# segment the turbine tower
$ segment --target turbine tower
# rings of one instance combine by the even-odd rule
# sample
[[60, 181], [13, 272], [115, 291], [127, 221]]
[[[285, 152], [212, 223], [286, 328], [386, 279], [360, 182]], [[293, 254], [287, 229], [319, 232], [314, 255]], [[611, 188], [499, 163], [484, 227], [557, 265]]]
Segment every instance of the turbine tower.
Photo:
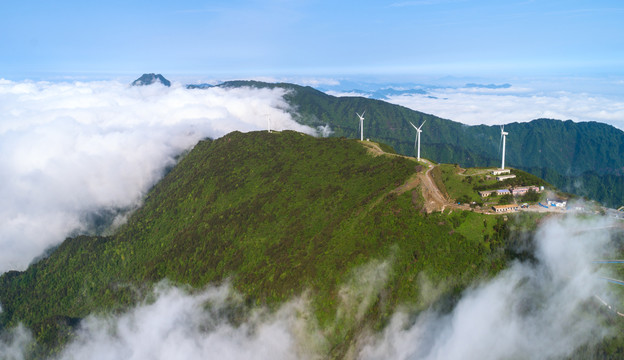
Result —
[[363, 141], [363, 126], [364, 116], [365, 110], [360, 116], [360, 114], [356, 112], [356, 113], [360, 120], [360, 124], [361, 136], [360, 140]]
[[505, 125], [501, 126], [501, 131], [502, 149], [502, 160], [501, 169], [505, 170], [505, 151], [506, 141], [506, 137], [508, 134], [509, 133], [504, 131], [504, 126]]
[[415, 147], [417, 147], [417, 160], [419, 161], [421, 160], [420, 155], [420, 139], [422, 130], [421, 129], [425, 122], [426, 122], [426, 118], [421, 125], [419, 126], [421, 127], [417, 127], [412, 123], [408, 121], [415, 130], [416, 128], [417, 133], [415, 141]]

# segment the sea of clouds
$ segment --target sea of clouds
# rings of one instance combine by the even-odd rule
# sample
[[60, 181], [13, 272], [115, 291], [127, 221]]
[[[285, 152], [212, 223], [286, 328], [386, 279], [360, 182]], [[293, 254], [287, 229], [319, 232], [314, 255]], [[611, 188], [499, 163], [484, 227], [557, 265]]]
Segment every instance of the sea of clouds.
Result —
[[574, 217], [549, 220], [538, 229], [535, 236], [534, 261], [517, 261], [490, 281], [467, 290], [451, 312], [444, 314], [428, 311], [411, 320], [405, 313], [397, 313], [382, 334], [365, 338], [359, 354], [362, 359], [502, 359], [506, 358], [549, 359], [571, 356], [582, 345], [592, 345], [608, 334], [600, 320], [584, 311], [584, 307], [592, 308], [605, 306], [596, 300], [596, 296], [607, 296], [607, 284], [596, 275], [599, 270], [592, 261], [610, 256], [613, 244], [607, 228], [612, 225], [607, 218], [589, 221]]
[[[605, 94], [575, 90], [546, 90], [530, 84], [526, 85], [521, 84], [516, 86], [493, 88], [485, 86], [424, 87], [425, 94], [406, 93], [386, 96], [383, 100], [415, 110], [470, 125], [498, 125], [516, 122], [526, 122], [540, 118], [546, 118], [563, 120], [604, 122], [624, 131], [624, 96], [617, 94]], [[337, 96], [371, 96], [365, 92], [328, 91], [327, 93]], [[624, 89], [624, 83], [619, 86]]]
[[[582, 346], [595, 344], [608, 334], [603, 323], [593, 315], [604, 305], [594, 297], [609, 299], [607, 285], [597, 275], [600, 270], [592, 261], [608, 256], [612, 245], [608, 227], [612, 225], [607, 219], [592, 221], [569, 217], [547, 220], [538, 230], [533, 248], [534, 260], [518, 261], [491, 280], [468, 288], [451, 311], [442, 313], [432, 309], [416, 314], [405, 311], [396, 312], [388, 326], [380, 332], [363, 329], [348, 351], [349, 356], [356, 359], [488, 359], [514, 358], [547, 359], [569, 356]], [[76, 336], [56, 358], [61, 359], [209, 359], [315, 359], [326, 358], [330, 350], [326, 336], [335, 330], [322, 328], [316, 323], [304, 294], [291, 300], [275, 312], [262, 308], [247, 309], [243, 323], [233, 323], [227, 313], [244, 302], [226, 285], [198, 291], [172, 286], [164, 282], [155, 287], [152, 301], [144, 301], [124, 313], [115, 315], [91, 315], [82, 320]], [[352, 277], [340, 290], [338, 319], [347, 323], [357, 321], [361, 308], [357, 304], [372, 304], [384, 289], [390, 262], [373, 261], [353, 272]], [[21, 326], [6, 331], [0, 338], [0, 353], [12, 359], [22, 359], [32, 341], [30, 331]]]
[[317, 130], [300, 125], [291, 119], [282, 89], [254, 89], [250, 88], [190, 90], [177, 83], [170, 88], [158, 84], [140, 87], [112, 81], [60, 83], [0, 80], [0, 178], [2, 182], [0, 189], [0, 273], [10, 270], [23, 270], [35, 258], [73, 233], [90, 231], [92, 215], [103, 212], [114, 213], [139, 206], [142, 197], [163, 175], [165, 169], [175, 163], [176, 156], [193, 147], [199, 140], [207, 137], [217, 138], [236, 130], [245, 132], [266, 129], [269, 119], [274, 130], [290, 129], [316, 135]]

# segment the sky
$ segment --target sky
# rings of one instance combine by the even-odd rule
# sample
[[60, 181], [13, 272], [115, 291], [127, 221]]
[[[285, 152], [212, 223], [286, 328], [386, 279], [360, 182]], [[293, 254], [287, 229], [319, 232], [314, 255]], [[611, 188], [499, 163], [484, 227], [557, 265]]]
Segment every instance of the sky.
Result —
[[[312, 86], [336, 94], [351, 94], [365, 85], [380, 88], [391, 86], [409, 88], [424, 86], [437, 90], [431, 97], [417, 95], [387, 98], [389, 102], [468, 124], [499, 124], [528, 121], [541, 117], [578, 121], [600, 121], [624, 130], [624, 24], [624, 3], [612, 0], [522, 0], [498, 1], [492, 0], [320, 1], [316, 0], [152, 1], [112, 1], [91, 3], [69, 0], [54, 2], [35, 0], [31, 1], [0, 1], [0, 79], [16, 81], [132, 81], [144, 73], [160, 73], [170, 80], [187, 84], [242, 79], [289, 82]], [[494, 93], [475, 93], [474, 89], [463, 91], [466, 83], [489, 84], [511, 84], [513, 88]]]
[[68, 1], [0, 1], [0, 77], [10, 80], [80, 78], [91, 79], [134, 78], [144, 72], [156, 72], [179, 78], [318, 77], [368, 77], [380, 79], [438, 79], [451, 76], [506, 77], [517, 76], [624, 76], [624, 5], [620, 1], [592, 0], [528, 0], [506, 1], [487, 0], [325, 1], [306, 0], [162, 1], [110, 1], [94, 3]]

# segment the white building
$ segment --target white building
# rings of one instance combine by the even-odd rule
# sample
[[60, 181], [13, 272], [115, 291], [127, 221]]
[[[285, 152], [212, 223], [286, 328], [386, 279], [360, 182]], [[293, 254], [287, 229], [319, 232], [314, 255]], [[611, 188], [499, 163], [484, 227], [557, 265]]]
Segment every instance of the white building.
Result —
[[567, 202], [563, 200], [555, 199], [547, 199], [547, 201], [548, 205], [552, 207], [565, 208], [567, 204]]
[[508, 174], [510, 173], [510, 170], [508, 169], [497, 169], [492, 171], [492, 175], [497, 175]]
[[519, 205], [515, 204], [511, 204], [507, 205], [496, 205], [492, 206], [492, 208], [496, 213], [507, 212], [516, 211], [519, 209]]

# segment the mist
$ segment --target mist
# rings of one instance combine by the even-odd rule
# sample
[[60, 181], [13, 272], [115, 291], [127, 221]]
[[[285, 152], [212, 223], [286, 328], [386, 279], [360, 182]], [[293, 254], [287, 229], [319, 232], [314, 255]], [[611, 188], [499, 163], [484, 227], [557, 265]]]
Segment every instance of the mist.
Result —
[[14, 269], [23, 271], [33, 259], [71, 235], [93, 231], [93, 214], [122, 214], [137, 207], [145, 194], [176, 161], [176, 157], [193, 147], [199, 140], [207, 137], [217, 138], [236, 130], [245, 132], [266, 129], [268, 116], [274, 130], [290, 129], [316, 135], [318, 131], [295, 123], [286, 111], [289, 107], [283, 98], [284, 92], [280, 89], [254, 89], [250, 88], [189, 90], [177, 83], [170, 88], [159, 85], [133, 87], [117, 82], [79, 82], [71, 83], [19, 82], [0, 80], [0, 176], [3, 182], [0, 193], [3, 203], [0, 209], [0, 273]]
[[[379, 332], [363, 328], [349, 350], [349, 355], [357, 359], [488, 359], [514, 358], [547, 359], [569, 356], [582, 346], [596, 344], [607, 335], [608, 331], [595, 316], [606, 306], [595, 299], [596, 295], [609, 300], [608, 284], [599, 278], [600, 268], [591, 261], [610, 257], [612, 247], [609, 229], [613, 224], [606, 218], [594, 220], [567, 217], [550, 219], [537, 229], [533, 260], [517, 261], [490, 280], [475, 284], [464, 292], [458, 302], [447, 312], [431, 309], [416, 313], [406, 310], [396, 312], [387, 326]], [[325, 336], [335, 330], [320, 328], [313, 314], [305, 293], [293, 298], [273, 312], [263, 307], [247, 308], [241, 296], [227, 286], [211, 287], [200, 291], [161, 282], [147, 299], [124, 313], [115, 315], [90, 315], [81, 321], [75, 337], [55, 359], [168, 359], [173, 358], [196, 359], [314, 359], [327, 357], [329, 344]], [[353, 277], [340, 287], [337, 321], [355, 324], [370, 304], [384, 290], [390, 261], [372, 261], [353, 271]], [[0, 352], [20, 360], [33, 338], [28, 331], [21, 326], [5, 332], [0, 340]]]
[[624, 105], [619, 98], [605, 95], [560, 91], [546, 92], [524, 87], [512, 87], [508, 89], [443, 88], [433, 89], [426, 94], [410, 94], [390, 96], [386, 101], [437, 116], [470, 125], [497, 125], [518, 122], [526, 122], [540, 118], [580, 121], [595, 121], [609, 124], [624, 131]]
[[609, 222], [606, 218], [595, 222], [572, 217], [563, 219], [551, 219], [541, 226], [536, 235], [535, 261], [516, 262], [489, 282], [475, 286], [465, 291], [461, 299], [450, 313], [442, 314], [431, 310], [418, 315], [415, 319], [406, 313], [397, 313], [382, 334], [361, 339], [359, 357], [365, 359], [490, 359], [513, 358], [546, 359], [570, 356], [579, 347], [599, 342], [608, 333], [586, 308], [596, 308], [605, 306], [594, 300], [596, 295], [608, 294], [606, 282], [597, 277], [598, 268], [591, 261], [608, 257], [610, 248]]
[[145, 303], [118, 317], [103, 317], [91, 316], [83, 320], [76, 339], [64, 349], [58, 360], [83, 359], [105, 360], [124, 359], [276, 359], [304, 359], [312, 356], [308, 347], [304, 319], [298, 315], [303, 308], [300, 302], [293, 300], [274, 313], [262, 308], [254, 309], [243, 324], [234, 324], [228, 319], [237, 309], [237, 299], [227, 286], [212, 288], [193, 294], [182, 289], [161, 284], [155, 291], [156, 300], [152, 303]]

